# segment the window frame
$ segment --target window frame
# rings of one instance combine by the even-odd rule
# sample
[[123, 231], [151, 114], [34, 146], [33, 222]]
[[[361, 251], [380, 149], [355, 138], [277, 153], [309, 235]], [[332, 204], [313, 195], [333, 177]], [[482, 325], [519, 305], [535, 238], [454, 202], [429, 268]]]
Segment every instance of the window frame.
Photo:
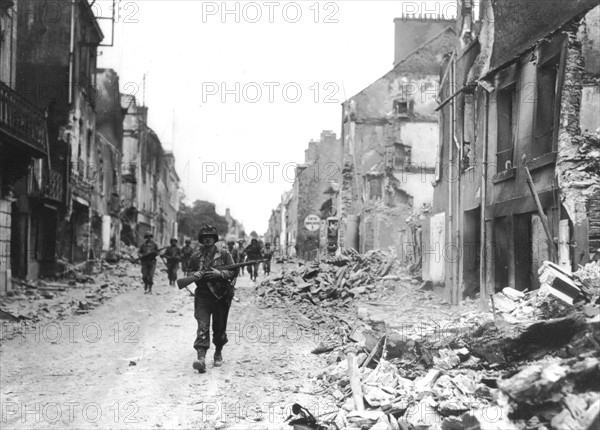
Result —
[[[495, 92], [496, 112], [495, 118], [496, 122], [496, 152], [495, 156], [496, 170], [496, 174], [509, 171], [515, 168], [515, 150], [518, 142], [520, 94], [519, 89], [519, 76], [521, 69], [519, 61], [515, 63], [498, 74], [496, 78], [496, 88]], [[500, 139], [499, 135], [501, 130], [500, 123], [500, 116], [501, 112], [499, 108], [500, 102], [500, 97], [501, 93], [509, 89], [510, 87], [514, 87], [513, 99], [511, 109], [511, 148], [499, 151], [499, 147]], [[499, 155], [511, 151], [509, 159], [511, 167], [506, 169], [506, 160], [503, 165], [498, 160]]]
[[[398, 98], [393, 100], [392, 108], [394, 116], [397, 118], [409, 118], [411, 114], [411, 103], [406, 99], [402, 98]], [[399, 106], [404, 106], [405, 104], [405, 111], [400, 112]]]
[[[562, 95], [562, 91], [564, 83], [564, 74], [566, 62], [567, 46], [567, 38], [565, 34], [561, 34], [556, 36], [549, 41], [543, 41], [539, 43], [535, 51], [537, 59], [535, 78], [535, 89], [534, 110], [531, 139], [531, 158], [534, 160], [557, 151], [558, 141], [558, 134], [560, 126], [560, 119]], [[556, 73], [555, 88], [555, 94], [553, 106], [552, 131], [551, 141], [547, 151], [541, 152], [537, 151], [538, 127], [538, 109], [539, 97], [538, 88], [540, 73], [540, 69], [546, 66], [552, 61], [556, 59], [558, 56], [558, 65]]]

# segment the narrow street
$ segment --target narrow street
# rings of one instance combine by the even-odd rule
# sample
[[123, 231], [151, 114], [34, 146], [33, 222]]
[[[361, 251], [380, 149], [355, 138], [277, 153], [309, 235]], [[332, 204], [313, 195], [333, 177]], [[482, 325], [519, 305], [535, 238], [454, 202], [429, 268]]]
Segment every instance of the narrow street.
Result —
[[85, 315], [77, 315], [61, 321], [39, 324], [35, 329], [4, 343], [0, 349], [1, 377], [2, 428], [78, 428], [220, 428], [279, 428], [295, 401], [307, 406], [315, 404], [326, 405], [326, 399], [311, 394], [316, 390], [307, 382], [310, 372], [322, 367], [322, 359], [309, 352], [315, 348], [317, 332], [296, 324], [293, 309], [260, 307], [248, 276], [238, 278], [237, 300], [232, 305], [228, 330], [229, 343], [224, 350], [225, 365], [217, 369], [212, 366], [213, 345], [209, 351], [207, 374], [200, 375], [191, 368], [196, 353], [192, 348], [196, 326], [193, 316], [193, 298], [185, 291], [169, 286], [164, 273], [159, 273], [154, 295], [144, 295], [141, 287], [130, 289]]

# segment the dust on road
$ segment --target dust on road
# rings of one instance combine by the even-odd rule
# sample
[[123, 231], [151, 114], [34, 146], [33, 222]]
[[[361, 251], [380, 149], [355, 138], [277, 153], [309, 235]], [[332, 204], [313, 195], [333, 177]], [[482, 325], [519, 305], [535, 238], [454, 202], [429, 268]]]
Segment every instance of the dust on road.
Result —
[[130, 289], [86, 315], [75, 315], [65, 320], [40, 323], [20, 336], [4, 343], [0, 349], [2, 429], [74, 428], [81, 429], [122, 428], [126, 429], [169, 428], [291, 428], [283, 423], [293, 403], [299, 402], [319, 414], [335, 409], [332, 399], [319, 395], [319, 388], [310, 381], [309, 376], [325, 366], [323, 359], [310, 353], [318, 343], [320, 334], [317, 328], [298, 324], [296, 310], [289, 308], [260, 308], [254, 292], [254, 285], [247, 276], [238, 278], [236, 301], [232, 303], [228, 331], [229, 342], [224, 349], [225, 364], [219, 368], [212, 367], [213, 344], [207, 355], [207, 373], [200, 375], [191, 368], [196, 353], [192, 347], [197, 323], [193, 317], [193, 298], [185, 291], [169, 286], [165, 274], [159, 273], [154, 295], [145, 295], [142, 288]]

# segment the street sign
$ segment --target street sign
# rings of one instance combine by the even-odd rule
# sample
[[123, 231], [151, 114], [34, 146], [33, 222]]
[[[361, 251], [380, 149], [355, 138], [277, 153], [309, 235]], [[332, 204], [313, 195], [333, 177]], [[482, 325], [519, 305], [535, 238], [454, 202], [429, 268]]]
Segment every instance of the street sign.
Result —
[[309, 231], [317, 231], [320, 229], [320, 225], [321, 221], [319, 216], [315, 215], [309, 215], [304, 219], [304, 224], [305, 228]]

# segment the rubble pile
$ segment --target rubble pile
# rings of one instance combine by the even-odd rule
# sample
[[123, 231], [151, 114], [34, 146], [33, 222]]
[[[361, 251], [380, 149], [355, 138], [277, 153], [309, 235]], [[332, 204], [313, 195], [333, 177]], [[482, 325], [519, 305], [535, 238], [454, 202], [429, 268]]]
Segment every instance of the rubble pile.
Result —
[[313, 262], [285, 272], [280, 275], [270, 276], [259, 285], [258, 293], [264, 302], [278, 302], [281, 296], [294, 302], [306, 302], [324, 307], [342, 307], [348, 305], [354, 297], [369, 293], [382, 286], [379, 281], [391, 278], [384, 277], [390, 272], [396, 258], [393, 251], [386, 252], [379, 250], [369, 251], [363, 256], [352, 250], [346, 250], [338, 256], [328, 256], [319, 263]]
[[[345, 342], [352, 327], [351, 305], [358, 297], [383, 298], [385, 289], [390, 287], [389, 282], [399, 277], [389, 274], [395, 271], [396, 254], [391, 247], [388, 251], [374, 250], [362, 255], [353, 250], [345, 250], [339, 255], [326, 257], [319, 263], [313, 262], [305, 264], [287, 265], [281, 274], [268, 276], [257, 288], [257, 293], [263, 306], [270, 307], [284, 306], [289, 308], [293, 307], [299, 316], [298, 324], [308, 329], [322, 330], [329, 336], [331, 341], [337, 344]], [[332, 349], [325, 346], [325, 350]]]
[[[328, 352], [325, 368], [314, 375], [327, 392], [334, 398], [339, 409], [324, 422], [332, 429], [353, 428], [383, 430], [593, 430], [600, 425], [600, 332], [600, 262], [589, 264], [574, 274], [565, 273], [549, 262], [540, 269], [541, 289], [523, 292], [507, 288], [493, 296], [494, 312], [471, 311], [439, 321], [393, 329], [381, 321], [369, 321], [369, 326], [356, 327], [357, 320], [345, 319], [347, 335], [335, 344], [322, 342], [314, 353]], [[286, 276], [263, 283], [260, 291], [267, 301], [288, 300], [303, 304], [302, 312], [307, 316], [322, 314], [334, 298], [343, 306], [353, 289], [376, 283], [387, 260], [380, 258], [362, 266], [354, 256], [343, 255], [335, 261], [307, 266]], [[346, 290], [339, 278], [350, 281]], [[410, 313], [411, 302], [402, 306]], [[427, 292], [412, 288], [412, 294]]]
[[6, 340], [11, 339], [18, 335], [30, 325], [52, 321], [63, 320], [75, 314], [85, 314], [125, 290], [139, 285], [139, 267], [123, 260], [117, 263], [112, 264], [102, 261], [94, 266], [90, 276], [82, 272], [83, 266], [67, 266], [66, 277], [53, 279], [38, 280], [32, 282], [13, 279], [14, 289], [8, 292], [8, 297], [2, 302], [2, 320], [20, 323], [9, 330], [5, 330], [0, 340]]

